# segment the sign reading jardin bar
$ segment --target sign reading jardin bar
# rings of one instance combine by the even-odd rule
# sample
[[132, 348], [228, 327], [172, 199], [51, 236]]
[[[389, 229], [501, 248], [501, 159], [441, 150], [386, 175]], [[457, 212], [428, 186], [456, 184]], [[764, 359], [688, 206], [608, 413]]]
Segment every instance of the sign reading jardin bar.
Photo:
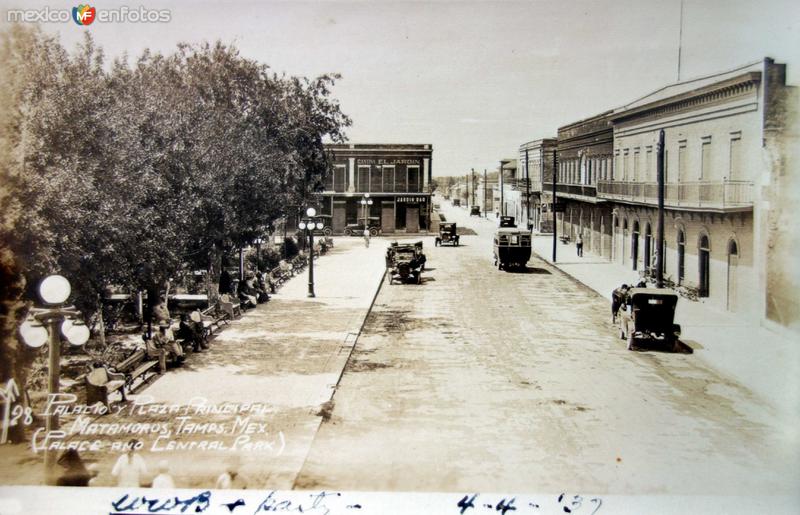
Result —
[[396, 197], [396, 201], [402, 203], [427, 203], [427, 196], [399, 196], [401, 197]]

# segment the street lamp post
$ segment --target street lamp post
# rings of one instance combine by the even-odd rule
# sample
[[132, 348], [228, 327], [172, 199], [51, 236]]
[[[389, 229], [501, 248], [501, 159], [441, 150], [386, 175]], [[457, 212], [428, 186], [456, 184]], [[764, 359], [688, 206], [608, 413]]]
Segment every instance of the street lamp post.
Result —
[[263, 239], [260, 237], [258, 237], [253, 240], [253, 242], [256, 247], [256, 268], [259, 272], [260, 270], [260, 250]]
[[[29, 315], [20, 327], [20, 334], [27, 345], [36, 349], [48, 343], [49, 347], [48, 366], [48, 388], [49, 400], [59, 394], [61, 335], [65, 336], [71, 345], [81, 346], [88, 341], [90, 334], [88, 327], [79, 318], [80, 314], [74, 307], [63, 305], [70, 296], [71, 288], [68, 280], [60, 275], [51, 275], [44, 279], [39, 286], [39, 295], [47, 308], [32, 308]], [[45, 472], [49, 483], [53, 483], [56, 451], [45, 448]], [[48, 436], [59, 428], [59, 416], [55, 410], [47, 410], [45, 432]]]
[[306, 212], [308, 218], [300, 221], [298, 228], [305, 231], [308, 238], [309, 246], [309, 269], [308, 292], [307, 296], [311, 298], [315, 297], [314, 286], [313, 259], [314, 255], [313, 232], [315, 229], [320, 231], [324, 229], [324, 222], [320, 220], [315, 219], [316, 211], [314, 207], [309, 207]]
[[373, 205], [373, 201], [370, 197], [370, 193], [365, 193], [363, 197], [360, 202], [362, 206], [362, 211], [364, 222], [365, 230], [368, 230], [369, 228], [368, 218], [369, 206]]

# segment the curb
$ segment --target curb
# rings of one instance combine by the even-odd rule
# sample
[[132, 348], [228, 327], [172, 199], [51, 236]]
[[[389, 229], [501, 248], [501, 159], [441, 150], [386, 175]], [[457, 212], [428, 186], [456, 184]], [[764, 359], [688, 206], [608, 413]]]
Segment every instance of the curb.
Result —
[[386, 270], [383, 268], [377, 287], [368, 307], [361, 321], [358, 325], [357, 332], [348, 332], [345, 343], [349, 344], [350, 337], [353, 337], [349, 352], [344, 364], [340, 372], [336, 382], [333, 388], [333, 392], [329, 401], [333, 399], [338, 388], [346, 368], [351, 358], [361, 333], [371, 312], [377, 298], [385, 281], [386, 274]]

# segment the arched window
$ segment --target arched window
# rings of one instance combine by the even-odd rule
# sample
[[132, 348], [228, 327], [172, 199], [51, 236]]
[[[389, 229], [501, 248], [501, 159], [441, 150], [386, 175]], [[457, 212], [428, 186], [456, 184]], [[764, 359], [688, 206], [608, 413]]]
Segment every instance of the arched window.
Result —
[[736, 241], [732, 239], [731, 239], [728, 244], [728, 255], [731, 256], [738, 256], [738, 246]]

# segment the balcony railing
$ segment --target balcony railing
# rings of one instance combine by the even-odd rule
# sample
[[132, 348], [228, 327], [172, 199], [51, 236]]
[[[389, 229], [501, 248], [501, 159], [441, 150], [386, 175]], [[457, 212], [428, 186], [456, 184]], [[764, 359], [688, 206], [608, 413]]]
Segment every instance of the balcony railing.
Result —
[[[719, 209], [738, 209], [752, 207], [753, 203], [752, 197], [753, 183], [748, 181], [700, 181], [696, 182], [670, 183], [665, 184], [665, 206], [673, 207]], [[649, 204], [658, 204], [658, 183], [644, 182], [599, 181], [597, 191], [600, 198]]]
[[[593, 185], [560, 184], [557, 182], [556, 187], [557, 194], [578, 197], [597, 197], [597, 188]], [[544, 190], [549, 192], [547, 185], [545, 185]]]

